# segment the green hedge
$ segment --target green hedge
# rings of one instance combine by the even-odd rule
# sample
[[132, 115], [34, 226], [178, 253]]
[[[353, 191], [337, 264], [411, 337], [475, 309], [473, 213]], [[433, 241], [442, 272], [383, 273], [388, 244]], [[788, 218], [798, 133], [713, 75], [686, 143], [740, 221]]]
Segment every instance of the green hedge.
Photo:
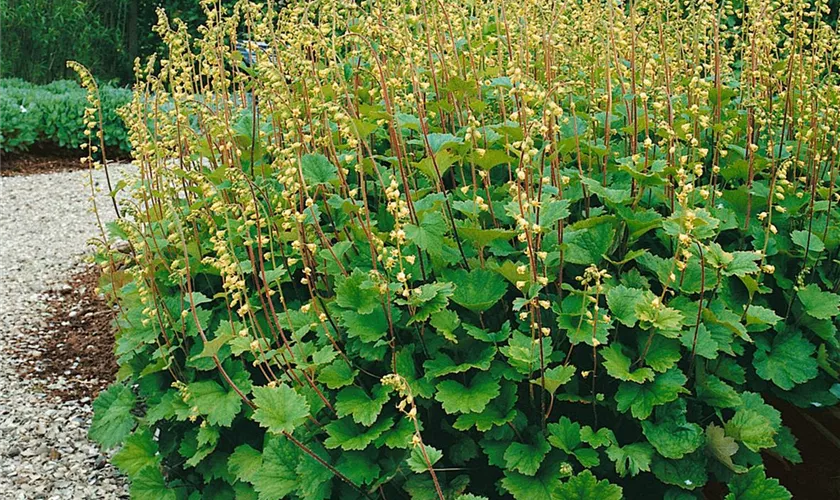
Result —
[[[37, 143], [46, 143], [69, 149], [76, 149], [85, 141], [84, 109], [87, 105], [86, 92], [75, 81], [63, 80], [40, 86], [17, 79], [2, 79], [0, 83], [0, 152], [25, 152]], [[106, 147], [115, 152], [126, 152], [130, 150], [124, 121], [118, 116], [117, 109], [131, 100], [131, 90], [104, 85], [99, 90], [101, 97]]]

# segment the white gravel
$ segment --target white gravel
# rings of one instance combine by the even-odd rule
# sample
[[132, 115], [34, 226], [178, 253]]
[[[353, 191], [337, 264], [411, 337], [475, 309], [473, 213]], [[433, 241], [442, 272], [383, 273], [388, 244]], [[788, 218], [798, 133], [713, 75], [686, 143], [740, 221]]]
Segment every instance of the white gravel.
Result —
[[[71, 172], [0, 178], [0, 499], [104, 499], [127, 498], [125, 481], [87, 437], [92, 411], [88, 399], [65, 402], [44, 393], [46, 381], [21, 379], [18, 373], [19, 353], [29, 350], [37, 351], [40, 340], [30, 329], [41, 331], [45, 325], [45, 301], [42, 294], [51, 289], [61, 289], [63, 281], [80, 262], [91, 238], [100, 235], [95, 217], [91, 210], [90, 190], [86, 185], [88, 172]], [[97, 197], [103, 222], [115, 217], [107, 195], [104, 172], [95, 172], [94, 179], [102, 191]], [[112, 182], [121, 177], [122, 166], [111, 166]], [[61, 388], [63, 381], [51, 382], [54, 388]]]

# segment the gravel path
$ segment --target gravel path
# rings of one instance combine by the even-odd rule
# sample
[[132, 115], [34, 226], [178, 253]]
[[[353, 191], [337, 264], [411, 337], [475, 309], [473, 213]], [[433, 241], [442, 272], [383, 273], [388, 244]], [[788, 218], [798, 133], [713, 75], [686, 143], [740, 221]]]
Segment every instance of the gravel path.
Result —
[[[44, 293], [49, 290], [61, 290], [63, 281], [81, 261], [89, 239], [99, 234], [95, 216], [90, 210], [90, 190], [85, 183], [89, 174], [83, 171], [0, 178], [0, 499], [104, 499], [127, 498], [124, 480], [86, 436], [91, 419], [90, 401], [86, 398], [65, 402], [44, 393], [46, 381], [20, 379], [18, 372], [21, 354], [37, 355], [40, 340], [37, 334], [29, 333], [33, 327], [39, 331], [45, 327]], [[103, 220], [114, 216], [105, 190], [97, 196]], [[104, 171], [93, 174], [97, 185], [105, 186]], [[121, 175], [122, 167], [111, 167], [112, 182]], [[61, 389], [63, 380], [50, 382], [52, 389]]]

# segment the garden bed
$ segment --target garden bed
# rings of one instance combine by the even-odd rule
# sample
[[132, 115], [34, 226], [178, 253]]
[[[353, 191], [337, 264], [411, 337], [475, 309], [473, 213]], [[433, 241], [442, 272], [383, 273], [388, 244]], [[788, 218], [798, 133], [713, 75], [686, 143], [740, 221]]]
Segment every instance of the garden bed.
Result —
[[[64, 149], [53, 144], [38, 144], [27, 152], [15, 153], [7, 153], [0, 156], [0, 177], [6, 177], [47, 173], [77, 171], [89, 168], [80, 161], [81, 151]], [[124, 155], [114, 159], [109, 159], [109, 164], [118, 161], [125, 161], [129, 158]]]
[[772, 405], [781, 412], [783, 421], [788, 425], [798, 440], [797, 446], [804, 462], [793, 465], [770, 454], [765, 459], [768, 475], [776, 478], [792, 493], [794, 498], [810, 499], [825, 498], [840, 498], [840, 472], [837, 467], [840, 457], [840, 412], [835, 408], [827, 408], [803, 410], [781, 400], [768, 398]]
[[33, 148], [26, 153], [5, 154], [0, 158], [0, 176], [4, 177], [54, 172], [74, 171], [86, 168], [79, 160], [80, 152], [60, 148], [56, 146], [41, 145]]
[[63, 285], [56, 287], [48, 293], [47, 299], [49, 315], [38, 331], [31, 332], [44, 340], [40, 349], [27, 351], [26, 361], [21, 367], [22, 375], [46, 380], [44, 391], [65, 400], [77, 400], [94, 397], [114, 380], [117, 367], [114, 357], [114, 337], [113, 324], [114, 312], [102, 296], [97, 293], [99, 270], [97, 266], [86, 266], [81, 268]]

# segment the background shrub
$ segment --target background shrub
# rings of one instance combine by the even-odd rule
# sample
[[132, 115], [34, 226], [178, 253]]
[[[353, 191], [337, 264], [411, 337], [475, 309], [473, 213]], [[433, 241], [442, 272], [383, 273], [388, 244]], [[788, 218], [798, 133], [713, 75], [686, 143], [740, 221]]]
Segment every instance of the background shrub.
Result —
[[[74, 73], [65, 66], [68, 60], [79, 61], [91, 70], [99, 79], [127, 84], [133, 82], [133, 64], [136, 57], [145, 57], [161, 49], [160, 39], [151, 30], [157, 18], [155, 9], [162, 8], [186, 21], [194, 29], [203, 22], [203, 10], [197, 0], [0, 0], [0, 21], [4, 35], [0, 40], [0, 76], [22, 78], [31, 82], [44, 84], [54, 80], [71, 78]], [[221, 0], [223, 4], [232, 5], [231, 0]]]
[[[7, 77], [19, 77], [35, 83], [47, 83], [54, 80], [70, 78], [72, 74], [64, 65], [67, 60], [79, 61], [86, 66], [101, 80], [130, 84], [133, 80], [133, 63], [136, 57], [144, 58], [152, 54], [166, 57], [165, 47], [152, 29], [157, 19], [156, 9], [161, 8], [186, 23], [191, 33], [196, 34], [196, 30], [205, 20], [201, 2], [194, 0], [0, 0], [0, 23], [3, 27], [4, 36], [0, 40], [0, 75]], [[825, 10], [821, 14], [826, 23], [836, 27], [840, 6], [840, 0], [827, 0]], [[726, 15], [726, 23], [733, 26], [740, 25], [740, 20], [734, 15]], [[742, 11], [745, 7], [742, 0], [732, 1], [733, 11]], [[224, 6], [231, 7], [236, 0], [218, 0]]]
[[[41, 86], [31, 84], [19, 79], [5, 79], [0, 81], [0, 152], [24, 152], [37, 143], [49, 144], [75, 151], [81, 143], [86, 142], [84, 112], [87, 105], [86, 92], [76, 81], [62, 80]], [[99, 88], [105, 142], [107, 146], [126, 154], [129, 149], [127, 130], [123, 121], [118, 115], [118, 109], [130, 101], [132, 92], [128, 89], [104, 85]]]
[[[827, 4], [795, 2], [731, 4], [638, 1], [630, 5], [595, 2], [342, 2], [322, 0], [277, 9], [243, 2], [230, 11], [209, 10], [201, 39], [193, 39], [186, 24], [162, 19], [157, 28], [169, 50], [167, 59], [142, 71], [126, 116], [140, 177], [129, 190], [123, 218], [111, 227], [113, 236], [130, 242], [130, 254], [102, 251], [106, 290], [119, 302], [119, 382], [97, 398], [91, 435], [107, 448], [119, 447], [113, 462], [128, 474], [138, 498], [352, 498], [363, 497], [564, 499], [699, 498], [706, 483], [725, 483], [731, 499], [790, 498], [790, 494], [763, 470], [763, 452], [797, 464], [796, 439], [764, 396], [771, 395], [803, 407], [835, 405], [838, 397], [838, 142], [838, 35], [815, 14]], [[236, 48], [241, 32], [267, 44], [249, 68]]]
[[23, 95], [11, 96], [4, 91], [0, 96], [0, 142], [3, 151], [22, 151], [27, 149], [38, 140], [39, 125], [41, 121], [40, 108], [30, 99], [25, 99]]

